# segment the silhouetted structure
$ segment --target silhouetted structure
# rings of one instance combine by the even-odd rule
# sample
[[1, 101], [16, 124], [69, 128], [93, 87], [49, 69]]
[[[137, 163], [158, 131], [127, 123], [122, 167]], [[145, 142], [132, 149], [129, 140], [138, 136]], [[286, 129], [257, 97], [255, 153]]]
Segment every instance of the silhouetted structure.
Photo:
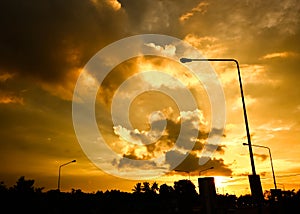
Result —
[[203, 178], [198, 178], [199, 189], [200, 197], [200, 201], [203, 207], [203, 212], [206, 214], [215, 214], [216, 212], [216, 192], [214, 178], [212, 177], [205, 177]]

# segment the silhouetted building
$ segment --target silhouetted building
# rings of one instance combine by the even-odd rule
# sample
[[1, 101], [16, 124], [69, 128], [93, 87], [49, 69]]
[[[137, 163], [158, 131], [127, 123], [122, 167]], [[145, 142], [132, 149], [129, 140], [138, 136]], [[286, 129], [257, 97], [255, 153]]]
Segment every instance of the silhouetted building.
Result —
[[215, 214], [216, 212], [216, 191], [215, 186], [214, 177], [205, 177], [203, 178], [198, 178], [199, 189], [200, 197], [200, 201], [203, 207], [203, 210], [205, 214]]

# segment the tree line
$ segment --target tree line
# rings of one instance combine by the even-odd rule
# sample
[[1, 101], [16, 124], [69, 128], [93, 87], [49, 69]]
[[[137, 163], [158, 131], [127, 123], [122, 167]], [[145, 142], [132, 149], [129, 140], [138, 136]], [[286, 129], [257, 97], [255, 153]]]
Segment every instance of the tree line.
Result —
[[[5, 211], [9, 213], [29, 213], [33, 214], [38, 213], [52, 214], [63, 213], [81, 214], [112, 213], [137, 214], [141, 213], [146, 214], [154, 213], [161, 214], [176, 213], [180, 214], [187, 213], [203, 213], [203, 201], [201, 201], [194, 184], [189, 180], [183, 180], [175, 181], [173, 186], [165, 184], [160, 185], [156, 182], [151, 183], [147, 182], [140, 182], [135, 184], [131, 192], [124, 192], [117, 189], [113, 190], [99, 191], [92, 193], [86, 193], [79, 189], [73, 189], [69, 192], [61, 192], [57, 189], [46, 191], [42, 188], [34, 186], [35, 181], [21, 176], [12, 187], [7, 187], [4, 182], [0, 182], [0, 201], [2, 213]], [[265, 191], [264, 210], [269, 211], [265, 213], [293, 213], [294, 210], [300, 211], [300, 190], [296, 191], [285, 191], [278, 197], [273, 197], [270, 191]], [[243, 195], [239, 196], [226, 194], [217, 194], [215, 201], [218, 213], [227, 213], [231, 212], [235, 213], [242, 212], [253, 209], [254, 205], [251, 195]]]

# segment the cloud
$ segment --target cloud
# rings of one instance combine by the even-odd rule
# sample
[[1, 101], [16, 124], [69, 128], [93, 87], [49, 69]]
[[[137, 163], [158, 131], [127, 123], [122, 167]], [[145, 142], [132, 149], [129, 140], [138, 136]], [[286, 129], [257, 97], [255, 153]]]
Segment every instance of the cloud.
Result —
[[0, 82], [6, 82], [8, 80], [13, 78], [14, 76], [14, 74], [6, 72], [2, 72], [4, 73], [0, 73]]
[[299, 57], [299, 53], [291, 52], [290, 52], [284, 51], [286, 52], [281, 52], [271, 53], [267, 54], [260, 58], [263, 59], [267, 59], [282, 58], [295, 57]]
[[[225, 164], [223, 159], [218, 159], [214, 158], [209, 160], [206, 164], [202, 165], [199, 165], [199, 157], [194, 153], [192, 153], [184, 154], [177, 151], [168, 151], [166, 155], [166, 163], [170, 165], [170, 169], [174, 170], [171, 174], [176, 170], [181, 171], [187, 171], [191, 173], [191, 174], [195, 173], [199, 173], [200, 170], [206, 169], [211, 167], [215, 167], [211, 170], [215, 171], [213, 173], [215, 176], [216, 174], [221, 175], [228, 176], [232, 174], [232, 170], [230, 169], [230, 165]], [[183, 162], [181, 162], [178, 166], [173, 164], [175, 159], [176, 160], [180, 159], [185, 156], [187, 156], [186, 157]]]
[[193, 16], [194, 16], [195, 13], [205, 14], [207, 11], [207, 6], [210, 4], [206, 2], [200, 2], [197, 6], [191, 9], [192, 10], [180, 16], [179, 20], [182, 22], [183, 22], [189, 19]]
[[290, 131], [295, 124], [296, 123], [285, 123], [281, 120], [274, 120], [267, 123], [261, 125], [257, 127], [257, 131], [259, 131], [259, 130], [265, 133], [274, 132], [286, 131]]
[[258, 153], [254, 154], [255, 157], [262, 161], [265, 161], [269, 156], [265, 154], [256, 154]]
[[161, 122], [156, 121], [150, 125], [152, 126], [150, 127], [155, 127], [149, 131], [143, 131], [145, 130], [139, 131], [138, 129], [130, 130], [127, 129], [119, 125], [113, 127], [114, 131], [115, 134], [119, 136], [120, 136], [121, 139], [134, 144], [141, 145], [148, 145], [157, 141], [162, 134], [163, 132], [164, 124], [160, 125], [154, 125]]
[[[152, 32], [170, 31], [173, 27], [174, 17], [178, 16], [179, 10], [178, 12], [177, 6], [174, 2], [169, 0], [165, 1], [161, 1], [143, 0], [145, 1], [133, 0], [129, 1], [125, 0], [119, 0], [128, 18], [131, 32], [143, 32], [145, 33]], [[169, 9], [172, 8], [172, 10]]]
[[176, 48], [175, 46], [170, 44], [168, 45], [166, 45], [163, 47], [159, 45], [157, 45], [153, 43], [147, 43], [149, 44], [144, 44], [147, 46], [153, 48], [163, 54], [167, 56], [171, 56], [169, 57], [175, 56]]
[[23, 105], [24, 104], [24, 100], [23, 97], [18, 96], [13, 93], [1, 92], [0, 90], [0, 104], [19, 104]]
[[277, 28], [281, 34], [294, 34], [295, 32], [295, 28], [299, 22], [296, 17], [298, 16], [297, 13], [298, 13], [300, 8], [299, 4], [294, 1], [290, 1], [278, 2], [270, 7], [270, 9], [265, 13], [263, 18], [261, 22], [260, 21], [260, 26], [266, 28]]
[[[129, 155], [123, 155], [123, 159], [122, 157], [119, 161], [115, 160], [114, 160], [112, 164], [115, 166], [117, 166], [119, 170], [134, 169], [138, 168], [139, 169], [154, 169], [158, 167], [156, 163], [154, 161], [139, 159], [138, 157], [131, 154]], [[134, 160], [136, 161], [131, 161]]]
[[[202, 148], [200, 140], [206, 140], [208, 136], [206, 125], [207, 125], [205, 119], [201, 110], [197, 109], [193, 111], [184, 111], [180, 112], [180, 116], [176, 120], [172, 120], [172, 118], [167, 118], [167, 125], [164, 133], [160, 139], [160, 141], [170, 141], [174, 144], [179, 148], [185, 149], [194, 148], [190, 146], [196, 143], [195, 148]], [[149, 144], [146, 142], [151, 142], [151, 139], [145, 140], [145, 144]], [[179, 136], [179, 131], [184, 134]], [[147, 135], [143, 135], [143, 137], [147, 137]], [[148, 134], [148, 138], [152, 137]], [[169, 117], [166, 114], [165, 117]], [[132, 131], [135, 132], [137, 131]]]
[[[121, 9], [121, 5], [119, 1], [117, 0], [106, 0], [107, 4], [111, 6], [115, 11], [116, 9], [116, 11]], [[91, 0], [94, 1], [96, 0]]]
[[[180, 112], [180, 116], [174, 120], [168, 115], [164, 115], [167, 124], [164, 131], [155, 129], [152, 130], [162, 132], [160, 138], [153, 140], [153, 133], [151, 132], [140, 130], [129, 130], [121, 126], [114, 126], [115, 135], [119, 136], [120, 141], [117, 145], [117, 147], [123, 148], [122, 153], [123, 157], [135, 160], [148, 160], [147, 165], [151, 163], [153, 167], [154, 162], [151, 162], [153, 158], [164, 157], [166, 158], [159, 164], [169, 165], [171, 170], [175, 168], [174, 164], [178, 164], [178, 158], [184, 160], [180, 165], [180, 167], [185, 167], [190, 164], [189, 161], [194, 161], [191, 166], [193, 171], [200, 168], [198, 161], [196, 165], [197, 154], [200, 154], [203, 149], [209, 134], [206, 130], [207, 123], [202, 113], [199, 109], [192, 111], [186, 111]], [[122, 159], [120, 162], [116, 161], [113, 163], [120, 167], [129, 167], [131, 161]], [[214, 159], [213, 161], [220, 169], [225, 167], [225, 165], [221, 163], [222, 161]], [[225, 144], [217, 147], [217, 151], [221, 154], [224, 153]], [[214, 135], [223, 135], [222, 131], [215, 129], [212, 131]], [[155, 127], [155, 123], [159, 122], [160, 124], [162, 118], [161, 117], [156, 120], [152, 121], [151, 127]], [[206, 149], [214, 148], [217, 146], [215, 145], [206, 144]], [[134, 166], [138, 167], [143, 167], [142, 162]], [[184, 159], [184, 154], [188, 155], [185, 161]], [[179, 131], [183, 133], [179, 138]], [[227, 170], [223, 169], [224, 173]], [[185, 128], [182, 128], [183, 124]]]
[[[72, 92], [78, 72], [93, 54], [107, 44], [116, 39], [123, 37], [122, 28], [122, 12], [111, 7], [113, 1], [98, 3], [98, 8], [90, 1], [85, 1], [75, 0], [71, 2], [66, 1], [48, 0], [20, 2], [16, 0], [2, 2], [0, 10], [0, 24], [2, 31], [0, 38], [0, 59], [1, 69], [10, 73], [16, 73], [26, 79], [35, 81], [36, 84], [41, 84], [43, 88], [58, 96], [63, 96], [68, 89], [69, 92], [68, 99], [72, 98], [70, 96]], [[52, 90], [51, 85], [58, 90]], [[106, 20], [110, 20], [109, 25]]]
[[224, 55], [226, 52], [228, 48], [215, 36], [205, 36], [201, 37], [196, 34], [194, 34], [190, 33], [186, 35], [184, 39], [186, 41], [201, 51], [205, 59], [206, 58], [213, 58], [218, 57]]
[[[150, 159], [158, 156], [163, 154], [167, 150], [171, 149], [174, 145], [177, 137], [180, 126], [180, 124], [177, 125], [177, 123], [169, 119], [166, 119], [166, 127], [159, 125], [159, 129], [155, 128], [157, 127], [156, 123], [160, 123], [165, 120], [159, 120], [151, 121], [150, 127], [155, 127], [149, 131], [134, 129], [135, 130], [130, 130], [126, 128], [119, 125], [112, 127], [114, 128], [114, 132], [119, 138], [126, 146], [122, 145], [124, 155], [128, 155], [133, 157], [137, 157], [140, 159]], [[165, 115], [166, 118], [169, 115]], [[166, 128], [164, 129], [160, 128]], [[169, 133], [172, 132], [172, 134]]]

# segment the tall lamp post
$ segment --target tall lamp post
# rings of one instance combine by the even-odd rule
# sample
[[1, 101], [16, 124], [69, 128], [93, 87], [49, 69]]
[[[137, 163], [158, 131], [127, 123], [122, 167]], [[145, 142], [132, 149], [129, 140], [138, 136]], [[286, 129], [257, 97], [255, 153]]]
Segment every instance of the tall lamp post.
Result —
[[[273, 165], [272, 157], [270, 148], [266, 146], [252, 144], [252, 147], [257, 147], [264, 148], [268, 149], [269, 153], [270, 160], [272, 172], [274, 185], [275, 189], [277, 189], [277, 187], [275, 175]], [[244, 146], [248, 145], [247, 143], [243, 143]]]
[[249, 175], [249, 181], [252, 194], [254, 198], [260, 201], [263, 199], [263, 195], [262, 190], [261, 183], [259, 175], [256, 174], [255, 166], [253, 154], [251, 143], [251, 138], [249, 128], [247, 115], [245, 102], [243, 89], [242, 82], [239, 65], [238, 61], [236, 59], [220, 58], [197, 59], [187, 58], [181, 58], [180, 61], [182, 63], [186, 63], [196, 61], [216, 61], [231, 62], [235, 62], [238, 73], [239, 84], [242, 102], [244, 118], [249, 149], [250, 160], [252, 169], [252, 175]]
[[56, 189], [60, 190], [60, 180], [61, 168], [64, 166], [68, 165], [68, 164], [76, 162], [76, 160], [72, 160], [72, 161], [65, 163], [59, 166], [58, 182], [58, 188]]

